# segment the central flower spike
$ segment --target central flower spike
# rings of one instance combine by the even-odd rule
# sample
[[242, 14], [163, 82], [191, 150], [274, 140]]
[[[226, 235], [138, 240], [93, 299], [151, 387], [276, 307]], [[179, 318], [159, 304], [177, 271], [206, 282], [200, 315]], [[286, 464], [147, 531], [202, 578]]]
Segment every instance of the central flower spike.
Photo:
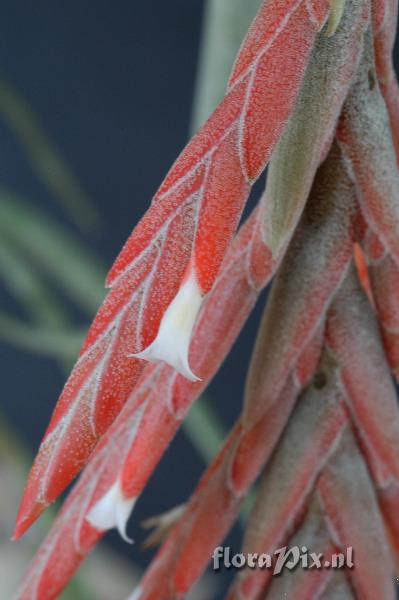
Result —
[[192, 381], [200, 380], [190, 369], [188, 355], [191, 337], [194, 326], [203, 298], [194, 270], [191, 269], [188, 276], [164, 314], [162, 318], [157, 336], [151, 344], [140, 353], [131, 355], [133, 357], [146, 360], [150, 362], [157, 362], [162, 361], [170, 365], [186, 378]]
[[99, 531], [106, 531], [116, 527], [122, 538], [129, 543], [133, 543], [133, 540], [128, 537], [126, 533], [126, 526], [131, 513], [135, 505], [136, 498], [132, 498], [126, 499], [123, 495], [119, 479], [113, 485], [108, 491], [92, 508], [89, 512], [86, 518], [93, 527]]

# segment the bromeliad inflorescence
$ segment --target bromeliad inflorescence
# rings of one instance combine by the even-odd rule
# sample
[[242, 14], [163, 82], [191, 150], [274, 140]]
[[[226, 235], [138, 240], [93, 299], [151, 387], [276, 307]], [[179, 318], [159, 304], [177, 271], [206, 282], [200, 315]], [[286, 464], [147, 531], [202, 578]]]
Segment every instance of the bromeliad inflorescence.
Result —
[[[31, 566], [17, 596], [20, 600], [45, 600], [57, 597], [103, 532], [116, 526], [126, 540], [125, 526], [136, 501], [191, 406], [219, 368], [265, 285], [275, 277], [252, 357], [241, 415], [186, 505], [169, 519], [167, 538], [133, 598], [160, 599], [184, 598], [237, 518], [246, 494], [261, 473], [261, 481], [244, 539], [244, 552], [270, 553], [288, 542], [317, 547], [326, 555], [353, 545], [357, 568], [335, 573], [329, 569], [293, 573], [274, 580], [268, 570], [243, 569], [229, 591], [229, 599], [296, 598], [394, 598], [394, 558], [399, 559], [399, 413], [392, 375], [399, 374], [399, 94], [391, 57], [396, 27], [396, 0], [264, 0], [238, 54], [224, 99], [180, 155], [113, 266], [107, 280], [110, 291], [91, 326], [77, 362], [62, 393], [32, 469], [18, 515], [15, 538], [20, 537], [88, 462]], [[249, 220], [235, 233], [251, 188], [269, 162], [266, 189]]]

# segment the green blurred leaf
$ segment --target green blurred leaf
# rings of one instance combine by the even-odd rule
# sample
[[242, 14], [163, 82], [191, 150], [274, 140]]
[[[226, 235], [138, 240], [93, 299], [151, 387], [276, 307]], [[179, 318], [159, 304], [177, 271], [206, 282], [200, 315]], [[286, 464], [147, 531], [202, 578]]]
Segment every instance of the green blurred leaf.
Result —
[[2, 236], [0, 239], [0, 277], [5, 286], [36, 323], [41, 324], [58, 327], [66, 325], [68, 321], [66, 312], [60, 301], [56, 298], [54, 294], [44, 282], [41, 277], [39, 272], [26, 260], [21, 256], [17, 249]]
[[0, 339], [12, 344], [25, 350], [40, 354], [50, 355], [64, 361], [73, 361], [76, 357], [84, 337], [84, 331], [81, 329], [64, 330], [50, 329], [46, 329], [41, 326], [27, 324], [0, 311]]
[[226, 93], [227, 82], [237, 53], [250, 24], [261, 4], [261, 0], [206, 0], [205, 4], [204, 15], [194, 97], [193, 102], [191, 130], [194, 134], [213, 111]]
[[219, 450], [225, 438], [225, 429], [213, 408], [205, 397], [201, 396], [193, 405], [183, 423], [183, 430], [206, 464], [208, 464]]
[[33, 261], [46, 271], [61, 286], [71, 299], [91, 316], [98, 308], [105, 294], [103, 283], [105, 276], [105, 271], [99, 260], [92, 256], [78, 239], [36, 207], [34, 208], [10, 191], [0, 187], [0, 233], [3, 238], [15, 244], [24, 258]]
[[86, 231], [99, 226], [101, 219], [96, 209], [83, 190], [78, 180], [47, 137], [40, 123], [29, 106], [11, 86], [3, 80], [0, 80], [0, 113], [21, 142], [30, 161], [38, 176], [70, 215], [81, 229]]
[[[205, 463], [209, 464], [220, 450], [226, 438], [227, 434], [226, 430], [218, 416], [206, 397], [201, 396], [195, 403], [189, 412], [182, 426], [184, 432]], [[253, 504], [255, 495], [253, 491], [250, 491], [244, 501], [240, 514], [240, 523], [244, 528]]]

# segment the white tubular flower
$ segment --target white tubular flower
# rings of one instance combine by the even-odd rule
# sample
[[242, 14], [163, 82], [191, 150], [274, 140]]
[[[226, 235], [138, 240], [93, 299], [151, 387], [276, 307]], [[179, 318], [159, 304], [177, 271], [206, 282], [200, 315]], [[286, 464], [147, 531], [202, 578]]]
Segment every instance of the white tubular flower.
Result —
[[134, 506], [136, 498], [127, 499], [123, 495], [121, 487], [118, 479], [103, 497], [93, 505], [86, 518], [93, 527], [100, 531], [105, 531], [116, 527], [124, 540], [129, 543], [133, 543], [133, 540], [128, 537], [126, 533], [126, 526]]
[[147, 348], [138, 354], [132, 354], [133, 357], [146, 360], [150, 362], [157, 362], [162, 361], [168, 364], [185, 377], [192, 381], [199, 381], [198, 377], [191, 371], [188, 360], [188, 355], [192, 332], [203, 298], [193, 269], [189, 276], [180, 288], [177, 294], [163, 315], [157, 336]]

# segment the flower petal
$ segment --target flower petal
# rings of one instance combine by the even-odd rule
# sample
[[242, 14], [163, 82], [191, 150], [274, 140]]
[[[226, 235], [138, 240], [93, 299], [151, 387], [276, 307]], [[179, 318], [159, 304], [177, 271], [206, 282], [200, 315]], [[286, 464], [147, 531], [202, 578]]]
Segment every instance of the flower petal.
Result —
[[113, 486], [108, 491], [91, 509], [86, 517], [90, 524], [98, 530], [103, 531], [116, 527], [124, 540], [129, 543], [133, 543], [133, 540], [126, 535], [126, 526], [131, 513], [135, 504], [136, 498], [125, 499], [123, 495], [119, 481], [118, 479]]
[[188, 379], [192, 381], [199, 381], [198, 377], [191, 371], [188, 360], [188, 354], [192, 331], [203, 299], [194, 271], [192, 269], [190, 274], [167, 309], [161, 321], [158, 333], [155, 339], [146, 349], [139, 353], [131, 356], [153, 362], [163, 361], [171, 366]]

